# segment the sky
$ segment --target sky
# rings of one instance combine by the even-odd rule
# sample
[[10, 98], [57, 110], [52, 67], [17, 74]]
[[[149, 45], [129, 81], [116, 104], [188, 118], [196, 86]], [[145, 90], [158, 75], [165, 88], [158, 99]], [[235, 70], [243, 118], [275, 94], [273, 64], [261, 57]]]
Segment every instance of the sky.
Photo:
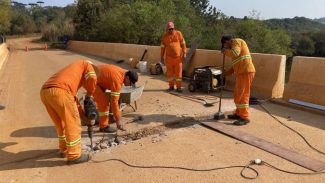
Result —
[[325, 17], [325, 0], [231, 0], [210, 0], [210, 4], [214, 6], [222, 12], [229, 16], [233, 16], [238, 18], [242, 18], [245, 16], [249, 16], [251, 11], [255, 10], [260, 13], [260, 19], [281, 18], [292, 18], [296, 16], [303, 16], [307, 18], [312, 18], [310, 19]]
[[38, 1], [42, 1], [44, 2], [43, 6], [61, 6], [63, 7], [69, 4], [71, 4], [75, 1], [73, 0], [15, 0], [15, 1], [26, 4], [31, 3], [36, 3]]
[[[210, 4], [214, 6], [222, 12], [228, 16], [232, 16], [242, 18], [245, 16], [249, 16], [251, 11], [255, 10], [260, 14], [260, 19], [281, 18], [292, 18], [296, 16], [303, 16], [311, 19], [325, 17], [325, 0], [210, 0]], [[41, 0], [45, 2], [44, 6], [65, 6], [74, 2], [74, 0]], [[36, 2], [39, 0], [15, 0], [23, 3], [31, 3]]]

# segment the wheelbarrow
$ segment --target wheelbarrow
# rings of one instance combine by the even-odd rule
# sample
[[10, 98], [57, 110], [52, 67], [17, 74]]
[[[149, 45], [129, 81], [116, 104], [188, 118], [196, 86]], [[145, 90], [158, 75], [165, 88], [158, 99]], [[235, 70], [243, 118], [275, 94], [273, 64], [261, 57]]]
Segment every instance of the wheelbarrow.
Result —
[[[128, 106], [132, 107], [135, 113], [137, 109], [137, 101], [141, 96], [143, 92], [144, 88], [146, 84], [146, 83], [143, 85], [138, 87], [132, 88], [134, 87], [122, 87], [122, 89], [120, 93], [119, 104], [119, 110], [121, 111], [125, 109]], [[106, 90], [105, 92], [108, 97], [110, 96], [110, 90]], [[134, 106], [132, 105], [133, 103], [134, 105]]]

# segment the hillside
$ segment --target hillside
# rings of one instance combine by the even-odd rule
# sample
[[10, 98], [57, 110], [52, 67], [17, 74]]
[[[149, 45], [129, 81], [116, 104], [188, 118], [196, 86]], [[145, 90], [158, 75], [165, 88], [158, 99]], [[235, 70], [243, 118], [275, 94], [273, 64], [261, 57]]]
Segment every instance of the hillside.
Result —
[[[317, 21], [303, 17], [296, 17], [292, 18], [278, 19], [273, 19], [265, 20], [266, 25], [272, 29], [276, 29], [280, 28], [290, 32], [311, 32], [316, 31], [325, 30], [325, 18], [319, 19]], [[324, 21], [324, 23], [319, 23], [322, 21]]]
[[314, 20], [321, 23], [325, 24], [325, 17], [317, 19], [314, 19]]

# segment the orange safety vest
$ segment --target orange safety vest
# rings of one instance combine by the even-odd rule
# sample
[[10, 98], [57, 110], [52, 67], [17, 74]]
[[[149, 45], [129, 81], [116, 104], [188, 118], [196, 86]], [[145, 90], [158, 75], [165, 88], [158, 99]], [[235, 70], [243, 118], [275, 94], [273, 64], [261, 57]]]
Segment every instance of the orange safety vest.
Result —
[[110, 105], [112, 110], [113, 116], [114, 114], [115, 119], [120, 119], [120, 114], [119, 107], [118, 103], [122, 86], [124, 81], [126, 70], [123, 69], [117, 66], [108, 64], [98, 65], [99, 72], [100, 74], [98, 78], [98, 82], [97, 85], [101, 88], [105, 90], [107, 89], [111, 90], [110, 99]]
[[176, 30], [171, 34], [167, 32], [163, 35], [161, 43], [161, 58], [163, 58], [165, 50], [166, 52], [166, 57], [169, 57], [176, 58], [181, 56], [181, 52], [182, 50], [183, 54], [186, 54], [186, 45], [185, 41], [181, 32]]
[[232, 67], [235, 74], [239, 74], [252, 72], [256, 72], [252, 60], [249, 49], [245, 41], [237, 38], [238, 39], [232, 39], [231, 42], [231, 48], [225, 50], [225, 55], [230, 56], [228, 57], [232, 58]]
[[89, 95], [93, 95], [94, 91], [95, 91], [97, 79], [93, 66], [91, 62], [86, 60], [79, 60], [64, 68], [47, 80], [43, 86], [42, 85], [42, 89], [49, 88], [61, 88], [69, 92], [74, 96], [76, 96], [77, 92], [81, 86], [85, 86], [84, 87]]

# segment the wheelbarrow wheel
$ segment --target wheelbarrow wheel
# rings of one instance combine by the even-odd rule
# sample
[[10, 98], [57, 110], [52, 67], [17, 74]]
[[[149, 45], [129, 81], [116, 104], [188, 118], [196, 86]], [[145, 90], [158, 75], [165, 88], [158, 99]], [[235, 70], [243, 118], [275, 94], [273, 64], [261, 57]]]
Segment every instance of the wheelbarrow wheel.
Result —
[[195, 92], [196, 90], [196, 86], [192, 83], [191, 82], [188, 86], [188, 90], [191, 92]]

